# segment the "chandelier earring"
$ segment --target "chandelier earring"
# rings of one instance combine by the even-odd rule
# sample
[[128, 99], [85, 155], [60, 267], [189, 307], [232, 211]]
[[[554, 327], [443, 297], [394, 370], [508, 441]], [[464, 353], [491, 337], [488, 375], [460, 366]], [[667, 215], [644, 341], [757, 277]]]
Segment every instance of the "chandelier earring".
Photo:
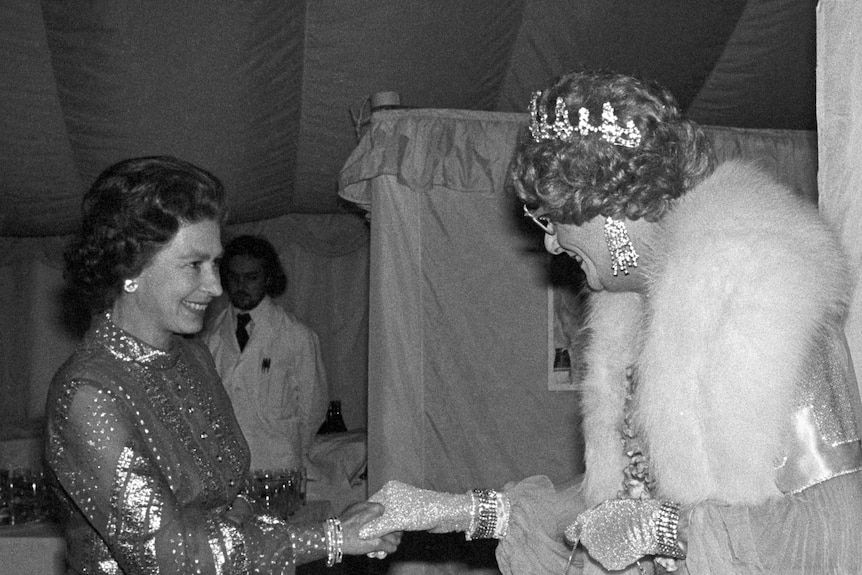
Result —
[[129, 279], [125, 279], [123, 287], [124, 291], [128, 293], [134, 293], [138, 288], [138, 284], [135, 280]]
[[624, 221], [607, 217], [604, 226], [604, 234], [611, 258], [613, 275], [617, 276], [619, 271], [622, 271], [625, 276], [629, 274], [629, 267], [637, 267], [638, 256], [630, 240]]

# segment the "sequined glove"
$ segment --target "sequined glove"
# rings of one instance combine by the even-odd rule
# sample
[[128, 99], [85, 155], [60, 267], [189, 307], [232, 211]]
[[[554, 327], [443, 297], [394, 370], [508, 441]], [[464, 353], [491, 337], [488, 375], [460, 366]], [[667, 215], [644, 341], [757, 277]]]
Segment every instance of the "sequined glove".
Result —
[[605, 568], [611, 570], [622, 570], [647, 554], [682, 559], [686, 555], [678, 543], [677, 530], [679, 518], [679, 506], [674, 502], [651, 499], [638, 500], [632, 499], [606, 500], [594, 508], [579, 515], [575, 522], [565, 529], [566, 539], [575, 546], [580, 541], [586, 548], [590, 555]]
[[502, 538], [506, 535], [510, 513], [509, 497], [504, 493], [486, 489], [474, 489], [466, 494], [453, 494], [422, 489], [397, 481], [390, 481], [368, 500], [384, 505], [385, 510], [383, 516], [363, 527], [361, 537], [371, 537], [395, 531], [413, 531], [426, 530], [436, 533], [464, 531], [468, 540], [476, 538]]
[[470, 494], [453, 494], [422, 489], [397, 481], [389, 481], [376, 493], [370, 497], [369, 501], [380, 503], [384, 506], [385, 510], [383, 515], [365, 525], [360, 531], [360, 537], [365, 538], [378, 537], [394, 531], [431, 531], [435, 533], [441, 533], [457, 531], [466, 531], [470, 527], [472, 516], [473, 502]]

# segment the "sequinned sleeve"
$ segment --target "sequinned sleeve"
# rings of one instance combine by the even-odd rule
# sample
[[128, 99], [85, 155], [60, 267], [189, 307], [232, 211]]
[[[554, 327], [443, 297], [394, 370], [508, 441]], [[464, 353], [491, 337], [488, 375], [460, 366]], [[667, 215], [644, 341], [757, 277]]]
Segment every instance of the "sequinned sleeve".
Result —
[[[49, 464], [63, 488], [92, 527], [106, 544], [122, 572], [128, 575], [175, 574], [241, 574], [253, 572], [281, 573], [296, 562], [305, 562], [325, 556], [324, 526], [303, 528], [289, 525], [268, 516], [256, 516], [239, 525], [224, 516], [227, 503], [207, 500], [207, 494], [185, 504], [178, 503], [176, 495], [178, 483], [200, 481], [193, 473], [165, 476], [163, 462], [172, 455], [155, 450], [145, 436], [151, 433], [169, 433], [155, 422], [143, 420], [112, 392], [91, 382], [73, 380], [58, 391], [62, 399], [55, 398], [49, 414], [47, 455]], [[112, 571], [96, 569], [99, 573]]]

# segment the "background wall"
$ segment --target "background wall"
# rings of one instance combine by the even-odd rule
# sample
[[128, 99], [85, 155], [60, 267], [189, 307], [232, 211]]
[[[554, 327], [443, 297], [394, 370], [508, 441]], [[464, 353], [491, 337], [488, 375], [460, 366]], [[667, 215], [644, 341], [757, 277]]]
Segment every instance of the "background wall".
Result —
[[859, 281], [862, 274], [862, 202], [859, 197], [862, 186], [862, 87], [862, 59], [858, 40], [862, 31], [862, 4], [850, 0], [829, 0], [818, 4], [818, 43], [817, 112], [819, 136], [820, 169], [818, 177], [820, 192], [820, 209], [840, 233], [850, 258], [849, 262], [857, 283], [845, 331], [856, 368], [857, 379], [862, 378], [862, 298], [860, 294]]

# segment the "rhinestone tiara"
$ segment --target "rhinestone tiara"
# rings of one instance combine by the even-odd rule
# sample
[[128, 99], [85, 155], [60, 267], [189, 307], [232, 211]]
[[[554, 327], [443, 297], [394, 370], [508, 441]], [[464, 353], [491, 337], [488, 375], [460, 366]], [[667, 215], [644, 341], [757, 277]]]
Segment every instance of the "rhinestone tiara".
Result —
[[614, 145], [630, 148], [636, 148], [641, 142], [641, 133], [632, 120], [627, 121], [624, 126], [619, 123], [612, 105], [607, 101], [602, 106], [601, 125], [594, 125], [590, 123], [590, 112], [584, 107], [579, 108], [579, 120], [576, 128], [571, 124], [565, 101], [559, 96], [556, 101], [554, 119], [552, 123], [546, 111], [538, 109], [538, 101], [541, 96], [542, 92], [538, 91], [533, 94], [530, 105], [530, 131], [534, 141], [538, 142], [552, 140], [570, 141], [576, 132], [583, 137], [593, 133], [599, 134], [602, 139]]

